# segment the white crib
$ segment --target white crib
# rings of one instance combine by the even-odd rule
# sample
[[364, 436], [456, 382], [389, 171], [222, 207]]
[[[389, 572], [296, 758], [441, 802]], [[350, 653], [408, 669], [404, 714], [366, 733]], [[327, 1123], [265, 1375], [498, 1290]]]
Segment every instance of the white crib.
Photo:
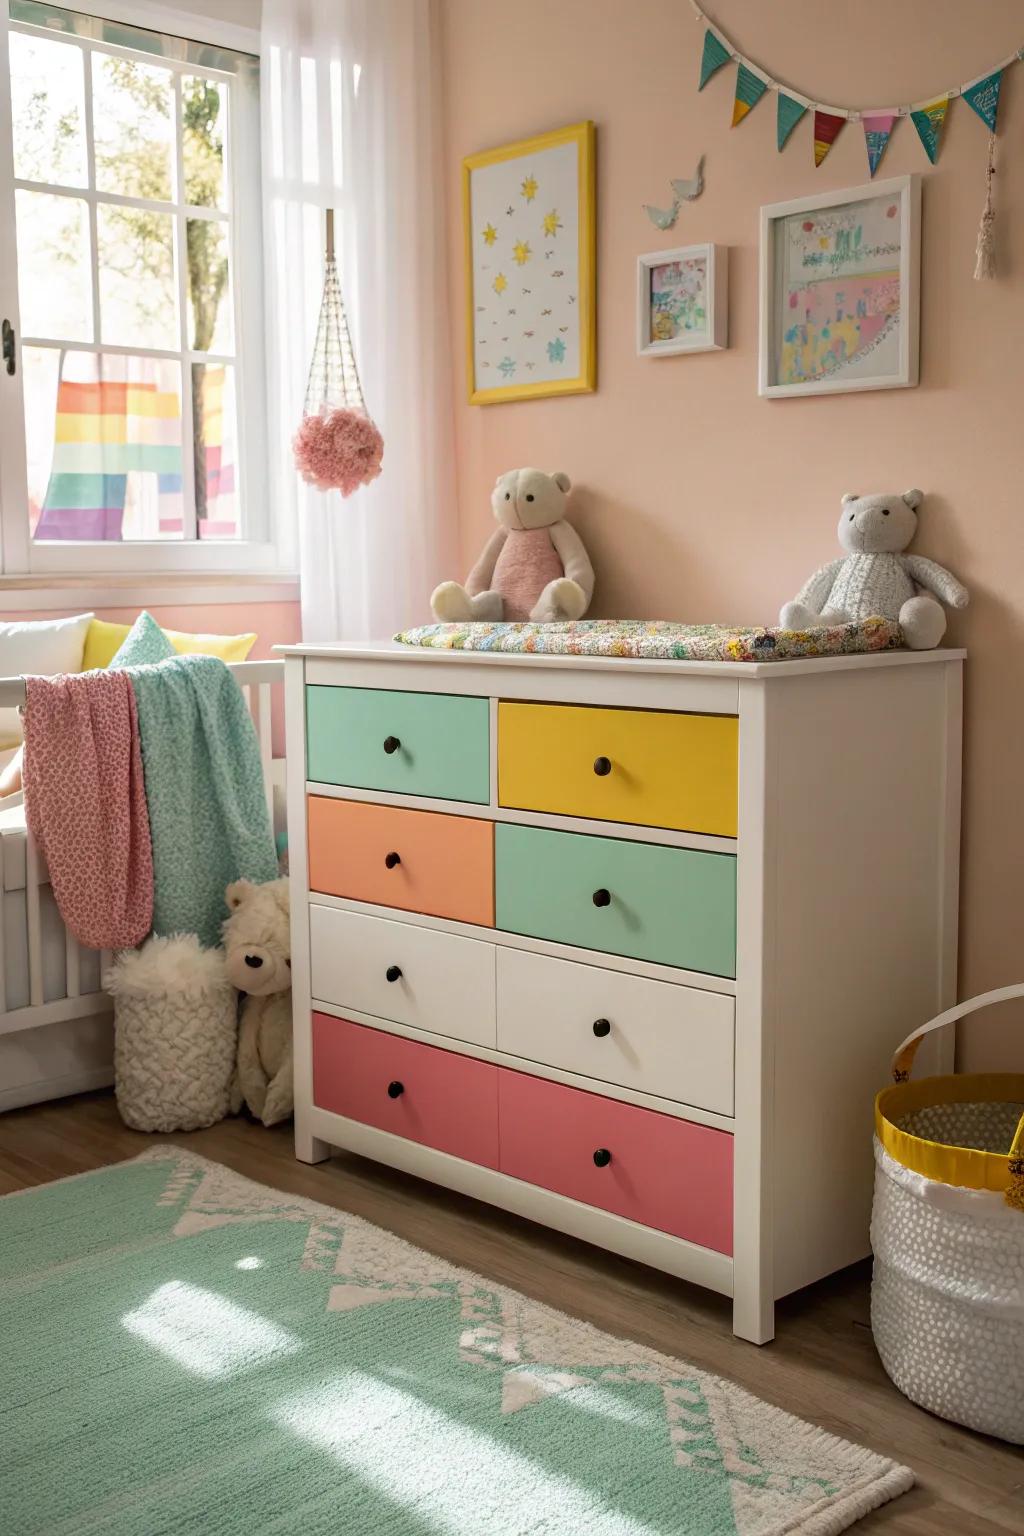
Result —
[[[51, 890], [45, 863], [26, 825], [21, 795], [0, 801], [0, 1111], [108, 1085], [113, 1081], [112, 1003], [99, 984], [109, 956], [81, 945], [64, 927]], [[257, 730], [267, 803], [276, 832], [284, 825], [284, 760], [273, 757], [272, 712], [275, 698], [283, 694], [283, 662], [278, 661], [232, 663], [229, 669], [240, 683]], [[0, 708], [23, 704], [26, 688], [21, 678], [0, 679]]]

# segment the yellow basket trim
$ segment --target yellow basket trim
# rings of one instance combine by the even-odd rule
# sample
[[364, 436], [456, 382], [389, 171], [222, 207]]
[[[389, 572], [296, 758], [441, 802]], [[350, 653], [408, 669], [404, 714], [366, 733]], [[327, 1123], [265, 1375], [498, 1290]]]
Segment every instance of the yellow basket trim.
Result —
[[[1006, 1193], [1011, 1187], [1010, 1156], [952, 1146], [918, 1137], [900, 1129], [893, 1121], [919, 1109], [949, 1104], [990, 1102], [999, 1103], [1024, 1101], [1024, 1074], [990, 1073], [931, 1077], [920, 1080], [896, 1083], [880, 1091], [875, 1100], [875, 1129], [880, 1142], [897, 1163], [932, 1180], [951, 1186]], [[1014, 1145], [1022, 1140], [1019, 1130]]]

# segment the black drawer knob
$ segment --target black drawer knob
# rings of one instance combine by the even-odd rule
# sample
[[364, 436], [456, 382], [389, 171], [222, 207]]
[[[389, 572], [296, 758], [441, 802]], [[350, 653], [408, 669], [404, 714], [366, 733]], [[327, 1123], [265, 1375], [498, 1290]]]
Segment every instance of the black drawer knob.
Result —
[[391, 983], [397, 982], [403, 975], [401, 968], [396, 965], [389, 965], [386, 971], [386, 980]]
[[607, 756], [600, 756], [595, 759], [593, 766], [594, 773], [598, 776], [607, 776], [611, 771], [612, 766], [611, 761]]
[[396, 851], [391, 851], [386, 854], [384, 861], [387, 869], [392, 870], [401, 863], [400, 855]]
[[401, 742], [399, 738], [390, 735], [383, 741], [383, 749], [386, 754], [391, 755], [398, 751], [401, 746]]
[[608, 889], [604, 888], [600, 888], [594, 892], [592, 897], [593, 903], [596, 907], [607, 907], [611, 901], [611, 895]]
[[388, 1096], [393, 1100], [399, 1098], [404, 1092], [404, 1086], [402, 1082], [397, 1080], [393, 1080], [388, 1084], [387, 1091]]
[[606, 1018], [600, 1018], [595, 1020], [592, 1027], [594, 1035], [598, 1037], [605, 1037], [610, 1033], [611, 1027], [610, 1021]]
[[600, 1168], [608, 1166], [612, 1161], [612, 1154], [607, 1148], [598, 1148], [593, 1155], [593, 1161], [595, 1165]]

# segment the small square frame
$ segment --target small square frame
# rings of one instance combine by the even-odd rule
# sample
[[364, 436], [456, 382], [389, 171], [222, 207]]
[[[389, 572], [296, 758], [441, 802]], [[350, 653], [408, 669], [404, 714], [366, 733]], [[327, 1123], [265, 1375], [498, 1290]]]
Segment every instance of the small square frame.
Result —
[[[637, 355], [655, 357], [726, 349], [728, 345], [727, 311], [728, 299], [728, 274], [727, 247], [708, 243], [646, 253], [637, 257]], [[707, 308], [707, 324], [705, 330], [660, 341], [651, 337], [650, 312], [651, 272], [653, 268], [702, 256], [706, 260], [708, 301]]]

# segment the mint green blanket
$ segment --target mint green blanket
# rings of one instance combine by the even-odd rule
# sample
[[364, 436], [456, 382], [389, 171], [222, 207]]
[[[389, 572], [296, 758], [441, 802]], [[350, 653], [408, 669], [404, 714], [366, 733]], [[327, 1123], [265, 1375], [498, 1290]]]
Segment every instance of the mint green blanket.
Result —
[[214, 657], [188, 655], [169, 658], [156, 664], [126, 668], [135, 693], [154, 863], [153, 931], [158, 934], [196, 933], [206, 947], [221, 942], [221, 924], [227, 913], [224, 894], [227, 884], [242, 876], [261, 883], [278, 877], [277, 856], [265, 799], [256, 731], [241, 691], [225, 664]]

